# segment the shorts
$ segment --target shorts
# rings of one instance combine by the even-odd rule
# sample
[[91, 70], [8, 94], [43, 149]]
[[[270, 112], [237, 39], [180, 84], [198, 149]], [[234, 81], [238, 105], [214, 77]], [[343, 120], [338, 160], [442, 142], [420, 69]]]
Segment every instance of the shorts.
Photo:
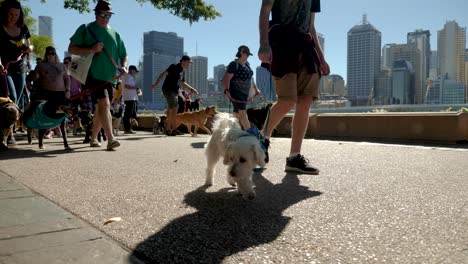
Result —
[[109, 98], [109, 101], [112, 101], [113, 97], [114, 84], [111, 83], [107, 81], [99, 80], [91, 78], [88, 78], [87, 82], [86, 80], [85, 90], [92, 90], [91, 92], [91, 96], [93, 104], [97, 104], [97, 99], [102, 99]]
[[233, 112], [238, 114], [239, 110], [246, 110], [247, 101], [248, 99], [248, 95], [244, 94], [241, 92], [237, 90], [234, 89], [229, 92], [232, 98], [239, 101], [242, 101], [242, 103], [231, 101], [233, 106]]
[[296, 102], [298, 98], [309, 96], [313, 97], [314, 99], [318, 99], [319, 95], [319, 87], [320, 79], [319, 74], [316, 73], [312, 74], [308, 73], [306, 68], [304, 67], [297, 73], [288, 73], [281, 77], [273, 77], [275, 82], [277, 96], [279, 101], [292, 101]]
[[167, 107], [168, 109], [177, 108], [178, 108], [178, 94], [176, 93], [170, 92], [172, 91], [167, 91], [163, 90], [163, 95], [165, 96], [167, 103], [168, 106]]

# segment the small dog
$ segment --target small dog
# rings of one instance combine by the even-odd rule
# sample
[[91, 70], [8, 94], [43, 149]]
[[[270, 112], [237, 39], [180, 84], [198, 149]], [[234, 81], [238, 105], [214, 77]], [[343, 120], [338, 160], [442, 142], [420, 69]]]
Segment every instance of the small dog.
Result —
[[112, 130], [113, 134], [117, 136], [119, 131], [121, 130], [123, 113], [124, 109], [123, 105], [118, 105], [118, 104], [113, 106], [111, 111], [112, 119]]
[[159, 117], [155, 117], [153, 125], [153, 134], [156, 135], [161, 134], [165, 134], [166, 132], [166, 116], [161, 116]]
[[253, 135], [242, 130], [240, 125], [237, 119], [227, 114], [218, 114], [214, 123], [213, 129], [213, 133], [206, 146], [207, 167], [206, 172], [206, 180], [205, 184], [210, 187], [213, 183], [213, 178], [215, 170], [215, 166], [219, 159], [223, 156], [223, 164], [227, 166], [227, 180], [230, 185], [235, 186], [244, 199], [249, 200], [253, 200], [256, 194], [253, 188], [252, 174], [257, 165], [263, 168], [265, 165], [265, 154], [260, 145], [260, 141]]
[[28, 108], [23, 115], [23, 121], [27, 129], [28, 144], [32, 143], [32, 129], [38, 129], [39, 148], [42, 149], [44, 148], [43, 142], [43, 138], [45, 133], [47, 129], [51, 129], [60, 126], [61, 131], [65, 150], [73, 150], [69, 147], [67, 139], [66, 122], [69, 116], [68, 111], [72, 110], [67, 106], [61, 105], [59, 106], [49, 101], [37, 100], [31, 102]]
[[1, 136], [0, 143], [0, 151], [8, 150], [7, 143], [7, 138], [13, 129], [14, 125], [19, 118], [20, 114], [18, 106], [9, 99], [4, 97], [0, 97], [0, 138]]
[[[197, 131], [199, 127], [211, 136], [211, 132], [205, 125], [207, 121], [208, 117], [213, 117], [216, 113], [215, 106], [210, 106], [203, 110], [202, 110], [195, 112], [188, 112], [182, 113], [177, 115], [176, 120], [176, 128], [183, 124], [188, 128], [188, 132], [193, 136], [197, 136]], [[191, 129], [193, 125], [194, 126], [194, 130], [192, 134]]]

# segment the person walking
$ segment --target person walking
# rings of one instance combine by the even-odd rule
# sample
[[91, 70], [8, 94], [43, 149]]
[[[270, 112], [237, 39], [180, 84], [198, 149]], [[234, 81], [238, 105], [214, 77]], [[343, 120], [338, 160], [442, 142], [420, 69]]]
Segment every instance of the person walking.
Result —
[[136, 134], [132, 129], [131, 119], [137, 119], [137, 107], [138, 97], [137, 90], [139, 89], [136, 85], [136, 75], [139, 71], [135, 65], [131, 65], [129, 68], [129, 73], [124, 78], [124, 86], [122, 94], [123, 100], [125, 105], [125, 109], [123, 118], [124, 128], [124, 133], [127, 134]]
[[223, 78], [223, 82], [225, 89], [225, 93], [229, 93], [229, 98], [232, 102], [234, 115], [235, 115], [244, 130], [250, 129], [250, 123], [247, 114], [246, 108], [250, 91], [253, 86], [255, 90], [256, 95], [260, 94], [260, 92], [256, 86], [252, 84], [253, 80], [252, 81], [253, 72], [248, 62], [248, 57], [252, 55], [249, 48], [243, 45], [238, 48], [236, 55], [236, 59], [229, 64], [226, 70], [226, 72]]
[[[295, 110], [292, 122], [292, 129], [290, 153], [286, 160], [285, 171], [309, 174], [319, 174], [319, 169], [311, 165], [309, 161], [301, 152], [302, 143], [308, 125], [311, 102], [318, 99], [319, 93], [319, 77], [329, 75], [330, 70], [318, 41], [315, 25], [315, 14], [321, 11], [320, 0], [263, 0], [260, 11], [259, 20], [260, 46], [258, 56], [263, 63], [271, 63], [271, 73], [276, 84], [277, 101], [272, 107], [266, 131], [263, 131], [265, 137], [264, 144], [268, 149], [270, 136], [273, 130], [290, 110], [295, 106]], [[269, 21], [270, 13], [273, 20]]]
[[183, 55], [178, 64], [172, 64], [163, 72], [159, 76], [156, 82], [152, 86], [152, 90], [156, 89], [160, 82], [164, 79], [164, 82], [162, 88], [163, 93], [167, 101], [167, 115], [166, 134], [169, 136], [174, 136], [178, 134], [176, 130], [176, 119], [178, 107], [178, 101], [179, 89], [184, 88], [189, 89], [192, 93], [198, 94], [198, 91], [185, 82], [184, 74], [184, 70], [188, 68], [192, 61], [190, 57], [186, 55]]
[[[23, 112], [25, 105], [24, 100], [26, 72], [29, 70], [22, 54], [27, 56], [32, 52], [33, 47], [30, 43], [30, 33], [24, 21], [24, 12], [20, 2], [16, 0], [5, 0], [0, 7], [0, 22], [1, 20], [0, 34], [0, 97], [9, 97]], [[12, 131], [8, 138], [8, 144], [16, 144]]]
[[92, 99], [96, 107], [93, 122], [91, 139], [90, 144], [91, 147], [100, 147], [101, 145], [97, 138], [102, 127], [108, 142], [107, 149], [110, 150], [120, 146], [120, 142], [115, 139], [112, 132], [112, 119], [110, 109], [110, 102], [112, 99], [117, 69], [122, 74], [126, 74], [128, 61], [126, 48], [120, 34], [108, 25], [113, 14], [111, 5], [108, 1], [99, 0], [94, 10], [95, 16], [95, 21], [86, 25], [81, 25], [70, 39], [68, 50], [71, 54], [79, 55], [94, 54], [85, 86], [85, 89], [91, 90]]

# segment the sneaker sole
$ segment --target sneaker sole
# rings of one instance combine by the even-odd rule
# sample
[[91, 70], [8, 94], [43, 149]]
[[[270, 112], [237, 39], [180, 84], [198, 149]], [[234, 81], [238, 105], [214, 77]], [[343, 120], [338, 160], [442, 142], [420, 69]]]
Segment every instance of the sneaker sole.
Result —
[[107, 149], [110, 150], [111, 150], [120, 146], [120, 143], [117, 141], [113, 141], [108, 147], [107, 145]]
[[285, 171], [286, 172], [296, 172], [304, 174], [315, 175], [319, 175], [319, 172], [321, 171], [317, 170], [312, 172], [310, 171], [306, 171], [293, 167], [286, 166]]

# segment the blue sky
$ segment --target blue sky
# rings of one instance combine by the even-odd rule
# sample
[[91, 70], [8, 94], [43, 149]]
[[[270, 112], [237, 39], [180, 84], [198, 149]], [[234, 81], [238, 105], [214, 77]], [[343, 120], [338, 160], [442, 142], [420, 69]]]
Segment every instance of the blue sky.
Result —
[[[258, 19], [261, 0], [208, 0], [207, 2], [214, 5], [223, 16], [212, 21], [201, 21], [191, 25], [186, 21], [169, 14], [167, 10], [157, 10], [150, 4], [140, 5], [134, 0], [113, 0], [112, 4], [115, 14], [111, 19], [110, 25], [121, 33], [125, 42], [131, 64], [137, 64], [142, 55], [142, 47], [143, 33], [152, 30], [167, 32], [175, 32], [184, 38], [184, 49], [191, 56], [198, 55], [208, 57], [208, 74], [211, 78], [213, 74], [213, 66], [220, 64], [228, 64], [234, 57], [238, 46], [243, 44], [248, 45], [254, 55], [249, 60], [252, 66], [260, 65], [256, 55], [259, 41], [258, 32]], [[346, 78], [347, 32], [355, 25], [359, 24], [362, 19], [362, 15], [366, 12], [369, 22], [382, 32], [382, 45], [388, 43], [406, 43], [406, 33], [418, 29], [431, 30], [431, 46], [434, 51], [437, 47], [437, 31], [442, 29], [446, 21], [455, 20], [463, 27], [468, 27], [468, 0], [395, 0], [391, 1], [379, 0], [321, 0], [322, 12], [316, 15], [316, 30], [325, 36], [325, 55], [333, 74], [339, 74]], [[95, 16], [91, 13], [85, 14], [63, 9], [63, 0], [47, 0], [47, 4], [42, 4], [37, 0], [31, 0], [25, 3], [32, 8], [32, 16], [36, 18], [40, 15], [53, 16], [54, 43], [61, 55], [67, 49], [70, 37], [79, 25], [93, 21]]]

